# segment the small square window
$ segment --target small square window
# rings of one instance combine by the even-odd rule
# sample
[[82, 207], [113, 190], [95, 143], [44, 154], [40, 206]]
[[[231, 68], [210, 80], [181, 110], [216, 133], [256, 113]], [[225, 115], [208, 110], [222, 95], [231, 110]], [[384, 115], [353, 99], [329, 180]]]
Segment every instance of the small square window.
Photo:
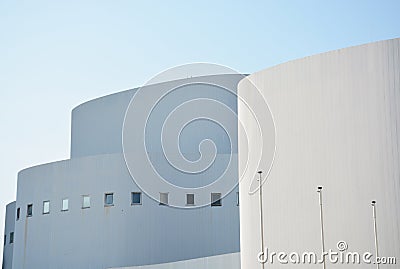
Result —
[[107, 206], [112, 206], [114, 205], [113, 200], [113, 193], [106, 193], [104, 197], [104, 205]]
[[168, 205], [168, 193], [160, 193], [160, 199], [159, 204], [162, 205]]
[[131, 200], [132, 198], [131, 203], [133, 205], [139, 205], [143, 202], [141, 200], [142, 198], [142, 193], [140, 192], [132, 192], [131, 195]]
[[17, 208], [16, 216], [16, 220], [19, 220], [20, 218], [20, 208]]
[[32, 217], [33, 213], [33, 204], [28, 204], [27, 207], [27, 217]]
[[14, 232], [11, 232], [10, 235], [9, 243], [11, 244], [14, 243]]
[[211, 206], [222, 206], [221, 197], [221, 193], [211, 193]]
[[86, 195], [81, 196], [83, 197], [82, 200], [82, 207], [83, 209], [88, 208], [90, 208], [91, 204], [90, 201], [90, 196]]
[[194, 194], [186, 194], [186, 205], [195, 205], [195, 201], [194, 198], [195, 200]]
[[60, 210], [64, 211], [68, 211], [69, 209], [69, 199], [66, 198], [62, 200], [62, 209]]
[[50, 212], [50, 201], [44, 201], [43, 204], [43, 214], [49, 214]]

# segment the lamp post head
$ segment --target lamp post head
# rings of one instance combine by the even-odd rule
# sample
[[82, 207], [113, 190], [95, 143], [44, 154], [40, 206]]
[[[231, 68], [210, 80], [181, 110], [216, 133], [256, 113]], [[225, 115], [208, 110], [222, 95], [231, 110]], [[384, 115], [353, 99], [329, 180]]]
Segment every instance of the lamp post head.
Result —
[[323, 188], [322, 186], [318, 186], [317, 188], [317, 192], [321, 192]]
[[375, 206], [376, 202], [375, 200], [372, 200], [371, 204], [373, 205], [371, 206]]
[[257, 172], [259, 174], [259, 178], [257, 180], [258, 182], [259, 180], [261, 185], [262, 171], [261, 170]]

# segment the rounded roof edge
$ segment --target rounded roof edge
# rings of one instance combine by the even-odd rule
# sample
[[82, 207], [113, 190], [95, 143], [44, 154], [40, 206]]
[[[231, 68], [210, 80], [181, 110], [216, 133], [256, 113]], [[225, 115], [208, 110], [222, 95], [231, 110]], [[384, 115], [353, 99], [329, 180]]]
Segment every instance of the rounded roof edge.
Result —
[[80, 104], [76, 106], [72, 109], [72, 113], [73, 113], [78, 110], [82, 107], [86, 105], [90, 104], [93, 102], [95, 102], [106, 99], [107, 98], [115, 96], [120, 94], [125, 93], [139, 89], [139, 87], [138, 87], [136, 88], [135, 88], [124, 90], [109, 94], [91, 99]]
[[51, 166], [55, 166], [65, 164], [72, 162], [79, 162], [80, 160], [91, 159], [100, 158], [108, 156], [112, 156], [123, 155], [120, 153], [108, 153], [106, 154], [88, 155], [80, 157], [71, 158], [45, 163], [40, 164], [24, 168], [18, 172], [17, 178], [19, 179], [21, 174], [27, 173], [34, 170], [40, 169], [44, 169], [47, 167]]
[[11, 208], [16, 206], [16, 201], [12, 201], [14, 202], [9, 202], [6, 206], [6, 210], [8, 210], [8, 208]]
[[[105, 99], [119, 94], [126, 93], [130, 91], [134, 91], [139, 89], [143, 86], [139, 86], [134, 88], [120, 91], [95, 98], [84, 102], [76, 106], [72, 109], [72, 113], [84, 106], [92, 102], [100, 101]], [[188, 78], [184, 78], [167, 81], [160, 82], [149, 84], [144, 85], [144, 87], [149, 86], [160, 85], [169, 83], [174, 81], [178, 82], [179, 81], [198, 78], [209, 78], [213, 77], [232, 76], [247, 76], [250, 74], [245, 73], [243, 74], [217, 74], [213, 75], [197, 76]]]
[[[255, 76], [260, 73], [275, 69], [287, 64], [294, 63], [310, 58], [312, 58], [318, 56], [324, 56], [336, 53], [339, 53], [343, 51], [347, 51], [361, 48], [371, 46], [375, 46], [387, 43], [395, 42], [399, 42], [400, 44], [400, 37], [396, 37], [398, 38], [394, 38], [388, 39], [375, 41], [347, 47], [344, 47], [324, 52], [313, 54], [298, 58], [283, 62], [279, 64], [268, 67], [255, 72], [249, 75], [248, 74], [249, 79], [253, 76]], [[238, 84], [238, 88], [240, 88], [240, 86], [243, 80], [241, 80]]]

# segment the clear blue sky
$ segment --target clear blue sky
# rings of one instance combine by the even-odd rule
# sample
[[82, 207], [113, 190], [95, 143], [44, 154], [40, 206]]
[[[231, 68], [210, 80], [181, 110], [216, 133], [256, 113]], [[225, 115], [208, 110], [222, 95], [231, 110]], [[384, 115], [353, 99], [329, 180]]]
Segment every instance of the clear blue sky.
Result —
[[193, 62], [210, 62], [226, 65], [244, 73], [251, 73], [293, 59], [334, 49], [385, 39], [400, 37], [400, 1], [337, 0], [333, 1], [214, 1], [143, 1], [125, 0], [107, 1], [95, 0], [42, 1], [4, 0], [0, 2], [0, 118], [1, 122], [0, 143], [0, 236], [3, 236], [5, 204], [15, 200], [17, 171], [38, 164], [68, 158], [70, 142], [70, 112], [73, 107], [90, 99], [143, 84], [156, 73], [173, 66]]

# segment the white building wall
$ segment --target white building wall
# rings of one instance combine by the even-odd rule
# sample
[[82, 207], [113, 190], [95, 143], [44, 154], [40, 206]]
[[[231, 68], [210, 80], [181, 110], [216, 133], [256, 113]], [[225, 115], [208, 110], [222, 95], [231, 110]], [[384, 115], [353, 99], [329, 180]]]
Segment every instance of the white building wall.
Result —
[[[122, 152], [122, 125], [127, 105], [135, 91], [126, 91], [90, 101], [77, 107], [73, 112], [72, 123], [72, 138], [71, 159], [33, 167], [21, 171], [18, 176], [17, 196], [16, 207], [21, 209], [21, 219], [16, 221], [13, 265], [13, 269], [32, 268], [50, 269], [55, 268], [76, 269], [103, 268], [155, 264], [239, 252], [239, 209], [237, 203], [237, 187], [223, 199], [221, 207], [204, 206], [199, 208], [181, 209], [160, 205], [136, 185], [128, 171]], [[232, 146], [229, 146], [224, 134], [216, 127], [194, 122], [195, 127], [186, 132], [187, 138], [215, 137], [215, 143], [219, 149], [216, 160], [225, 160], [227, 155], [232, 155], [232, 163], [237, 163], [237, 133], [231, 134]], [[178, 185], [188, 183], [187, 175], [175, 173], [168, 166], [154, 142], [148, 153], [155, 166]], [[198, 91], [186, 92], [185, 97], [190, 99], [200, 95], [220, 100], [236, 112], [237, 106], [235, 94], [217, 91], [204, 84]], [[234, 89], [242, 76], [226, 75], [204, 77], [200, 80]], [[198, 174], [199, 181], [204, 183], [216, 177], [221, 171], [219, 164], [215, 164], [205, 171]], [[191, 139], [187, 139], [181, 145], [184, 153], [197, 153], [198, 145], [190, 144]], [[131, 205], [131, 192], [142, 191], [142, 205]], [[104, 207], [104, 194], [110, 192], [114, 193], [114, 206]], [[91, 195], [91, 208], [82, 209], [82, 195]], [[173, 86], [176, 81], [149, 86], [150, 90], [157, 91], [158, 87]], [[61, 210], [62, 198], [69, 198], [69, 210], [65, 212]], [[43, 214], [43, 201], [50, 201], [50, 214]], [[33, 216], [27, 217], [27, 204], [33, 204]], [[232, 128], [236, 129], [237, 121], [236, 117], [227, 121]], [[234, 175], [232, 182], [237, 180], [237, 164], [229, 172]], [[156, 141], [155, 133], [151, 132], [150, 140]], [[170, 201], [186, 198], [182, 197], [170, 197]], [[167, 113], [162, 109], [161, 114]]]
[[[17, 207], [21, 208], [21, 219], [16, 222], [16, 232], [13, 268], [77, 268], [103, 268], [162, 263], [235, 252], [239, 251], [239, 218], [235, 192], [224, 198], [222, 207], [208, 207], [186, 210], [162, 206], [143, 193], [142, 205], [131, 205], [130, 192], [141, 191], [133, 182], [125, 166], [123, 156], [119, 154], [78, 158], [35, 167], [20, 172], [17, 196]], [[114, 207], [104, 207], [104, 194], [108, 192], [114, 192]], [[82, 209], [82, 195], [91, 195], [91, 208]], [[50, 200], [50, 214], [42, 215], [42, 202]], [[69, 198], [69, 211], [61, 212], [62, 198]], [[26, 217], [26, 206], [30, 203], [34, 204], [32, 217]]]
[[[14, 202], [7, 204], [6, 209], [5, 227], [4, 236], [5, 234], [4, 242], [1, 242], [4, 244], [3, 249], [3, 261], [2, 268], [5, 269], [12, 269], [13, 254], [14, 247], [14, 243], [11, 243], [10, 240], [11, 235], [10, 234], [15, 232], [15, 223], [16, 211], [15, 202]], [[15, 236], [14, 239], [15, 241]]]
[[80, 157], [91, 155], [115, 153], [122, 153], [122, 144], [121, 140], [123, 123], [126, 110], [131, 99], [136, 91], [136, 89], [133, 89], [98, 98], [84, 103], [74, 108], [72, 112], [71, 133], [71, 158]]
[[129, 267], [111, 268], [114, 269], [215, 269], [219, 268], [228, 269], [240, 269], [240, 253], [229, 253], [231, 254], [218, 255], [195, 259], [186, 260], [177, 262], [151, 265], [139, 266]]
[[[134, 89], [120, 92], [88, 101], [74, 108], [72, 112], [71, 135], [71, 158], [102, 154], [122, 153], [122, 132], [125, 113], [131, 99], [138, 89]], [[218, 85], [236, 93], [237, 83], [245, 76], [236, 74], [228, 74], [226, 75], [217, 75], [198, 77], [147, 85], [139, 89], [147, 91], [159, 91], [159, 88], [172, 89], [183, 84], [198, 83], [200, 82]], [[209, 93], [202, 94], [201, 91], [207, 92], [205, 88], [197, 93], [189, 92], [189, 98], [202, 97], [216, 98], [224, 102], [229, 106], [236, 111], [236, 96], [232, 96], [230, 100], [226, 99], [227, 94], [223, 95], [223, 91], [216, 91]], [[182, 94], [181, 98], [186, 98]], [[177, 105], [179, 100], [175, 100]], [[167, 114], [171, 111], [165, 111]]]
[[[380, 256], [395, 256], [400, 263], [400, 154], [399, 150], [400, 136], [400, 38], [325, 53], [293, 61], [260, 71], [248, 77], [260, 90], [269, 104], [276, 126], [276, 158], [270, 175], [263, 187], [264, 237], [265, 246], [271, 251], [297, 252], [312, 251], [321, 254], [320, 219], [317, 186], [323, 186], [323, 202], [326, 249], [337, 250], [336, 245], [341, 239], [346, 241], [350, 251], [375, 253], [374, 231], [371, 201], [376, 199], [378, 241]], [[259, 219], [259, 193], [248, 195], [249, 186], [255, 175], [247, 173], [240, 184], [241, 254], [242, 269], [262, 268], [256, 259], [261, 247]], [[245, 99], [252, 98], [251, 87], [247, 80], [241, 80], [237, 93]], [[265, 264], [265, 268], [288, 268], [288, 265], [275, 264]], [[239, 133], [239, 156], [244, 145], [243, 133]], [[322, 268], [321, 265], [308, 265], [296, 265], [296, 268]], [[376, 265], [351, 265], [351, 268], [376, 268]], [[350, 265], [330, 264], [326, 268], [343, 268]], [[239, 104], [239, 118], [243, 121], [248, 121], [240, 111], [244, 108]], [[263, 164], [258, 168], [265, 171], [267, 167]], [[240, 165], [239, 174], [245, 168]]]

